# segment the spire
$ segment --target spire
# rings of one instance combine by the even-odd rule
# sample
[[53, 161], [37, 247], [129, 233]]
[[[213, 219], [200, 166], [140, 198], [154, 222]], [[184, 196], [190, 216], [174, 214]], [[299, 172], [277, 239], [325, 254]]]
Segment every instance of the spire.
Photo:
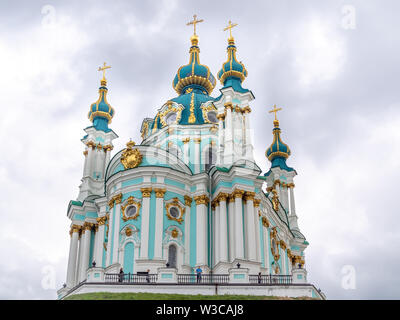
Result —
[[108, 125], [111, 121], [114, 115], [114, 110], [108, 102], [106, 97], [108, 90], [106, 86], [107, 85], [107, 81], [105, 77], [105, 71], [112, 66], [107, 66], [105, 61], [103, 67], [99, 67], [98, 71], [103, 71], [103, 76], [100, 82], [101, 86], [99, 88], [99, 98], [95, 103], [91, 104], [90, 109], [88, 114], [88, 118], [93, 122], [93, 126], [98, 130], [101, 130], [105, 132], [111, 131], [109, 130]]
[[273, 132], [273, 141], [269, 148], [267, 149], [265, 154], [269, 161], [271, 161], [271, 168], [275, 167], [279, 167], [288, 171], [292, 171], [295, 170], [286, 165], [286, 160], [291, 154], [289, 146], [282, 141], [280, 134], [281, 134], [281, 130], [279, 127], [279, 121], [277, 118], [277, 112], [283, 109], [281, 108], [276, 108], [276, 105], [274, 105], [272, 110], [268, 111], [275, 114], [275, 118], [273, 122], [274, 126]]
[[188, 89], [192, 88], [192, 90], [198, 89], [199, 91], [210, 95], [216, 84], [216, 81], [209, 68], [205, 65], [200, 64], [199, 53], [200, 53], [200, 49], [198, 45], [199, 41], [199, 37], [196, 33], [196, 24], [200, 23], [204, 21], [203, 19], [197, 20], [197, 15], [193, 15], [193, 20], [187, 23], [188, 26], [193, 25], [194, 30], [193, 34], [190, 39], [191, 41], [191, 46], [189, 51], [190, 55], [188, 64], [180, 67], [173, 81], [173, 87], [178, 94], [185, 94]]
[[236, 48], [234, 39], [232, 35], [232, 29], [238, 25], [237, 23], [232, 23], [230, 20], [228, 26], [223, 29], [225, 31], [229, 30], [229, 34], [227, 51], [228, 57], [227, 61], [223, 64], [221, 69], [218, 73], [218, 78], [225, 87], [231, 86], [235, 87], [239, 85], [241, 90], [241, 84], [247, 76], [248, 73], [245, 67], [242, 63], [237, 61], [236, 54]]

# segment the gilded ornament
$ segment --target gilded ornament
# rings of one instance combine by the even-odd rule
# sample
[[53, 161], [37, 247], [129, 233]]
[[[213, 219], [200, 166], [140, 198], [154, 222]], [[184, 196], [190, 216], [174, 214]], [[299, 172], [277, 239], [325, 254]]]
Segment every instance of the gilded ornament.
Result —
[[194, 94], [193, 92], [191, 96], [190, 109], [190, 115], [188, 121], [190, 124], [195, 123], [196, 119], [194, 113], [195, 106], [194, 105]]
[[278, 198], [276, 190], [272, 190], [273, 195], [272, 197], [272, 201], [273, 209], [276, 211], [280, 210], [279, 209], [279, 198]]
[[150, 197], [151, 196], [152, 188], [141, 188], [142, 196], [143, 198], [148, 197]]
[[256, 192], [252, 192], [246, 191], [244, 194], [244, 200], [247, 201], [254, 201], [255, 193]]
[[173, 238], [177, 238], [179, 234], [178, 230], [177, 229], [173, 229], [171, 232], [172, 239]]
[[127, 237], [128, 235], [128, 237], [132, 235], [132, 229], [128, 227], [127, 229], [126, 227], [125, 233]]
[[232, 194], [234, 197], [235, 198], [243, 198], [243, 196], [245, 192], [244, 190], [235, 189]]
[[189, 137], [182, 139], [182, 142], [186, 144], [187, 143], [191, 140], [190, 139]]
[[[131, 196], [125, 201], [124, 205], [121, 206], [122, 216], [123, 221], [132, 220], [136, 220], [139, 215], [141, 204], [140, 202], [135, 201], [133, 197]], [[135, 206], [136, 208], [134, 215], [130, 216], [127, 215], [127, 208], [128, 210], [130, 206]]]
[[266, 217], [262, 217], [262, 225], [267, 228], [270, 226], [268, 219]]
[[135, 168], [141, 164], [142, 160], [142, 155], [138, 149], [132, 149], [132, 147], [136, 144], [132, 141], [127, 142], [127, 147], [122, 154], [120, 160], [123, 165], [125, 169], [130, 169]]
[[207, 205], [209, 203], [209, 199], [207, 195], [203, 194], [205, 195], [195, 196], [194, 199], [196, 203], [196, 205], [200, 205], [202, 204]]
[[106, 223], [107, 217], [105, 216], [101, 217], [96, 218], [96, 220], [99, 226], [104, 225]]
[[233, 107], [234, 108], [232, 103], [230, 102], [228, 102], [224, 104], [225, 109], [231, 109], [229, 110], [233, 111]]
[[259, 207], [261, 200], [262, 199], [256, 199], [256, 197], [253, 201], [254, 205], [255, 208]]
[[[183, 216], [185, 212], [185, 208], [180, 205], [178, 198], [173, 198], [173, 200], [165, 205], [166, 209], [166, 212], [168, 219], [176, 221], [181, 224], [183, 220]], [[173, 207], [177, 208], [179, 212], [179, 216], [178, 218], [171, 215], [170, 210]]]
[[154, 189], [156, 196], [156, 198], [163, 198], [166, 191], [166, 189], [161, 189], [158, 188]]
[[193, 200], [190, 196], [186, 195], [184, 196], [185, 204], [185, 205], [190, 207]]
[[198, 144], [201, 143], [201, 138], [194, 138], [194, 142]]

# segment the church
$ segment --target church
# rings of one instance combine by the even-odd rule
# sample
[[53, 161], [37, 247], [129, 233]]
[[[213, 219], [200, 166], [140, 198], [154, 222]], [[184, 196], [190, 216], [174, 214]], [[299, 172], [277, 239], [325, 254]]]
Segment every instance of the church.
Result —
[[[309, 244], [299, 228], [294, 195], [296, 170], [288, 166], [287, 161], [291, 154], [289, 146], [283, 141], [277, 113], [281, 108], [273, 107], [271, 144], [266, 146], [265, 156], [270, 163], [270, 169], [264, 173], [254, 161], [251, 120], [251, 103], [255, 98], [252, 92], [243, 85], [248, 74], [245, 65], [237, 59], [237, 48], [231, 29], [237, 25], [229, 21], [226, 58], [215, 77], [207, 65], [200, 63], [200, 49], [196, 26], [200, 22], [195, 15], [188, 25], [193, 26], [194, 32], [190, 39], [189, 62], [178, 68], [172, 84], [176, 96], [166, 101], [155, 114], [143, 119], [141, 127], [141, 144], [128, 140], [125, 148], [113, 154], [113, 141], [119, 137], [110, 125], [116, 112], [107, 99], [108, 88], [105, 73], [110, 67], [106, 63], [98, 70], [103, 72], [97, 101], [90, 105], [88, 115], [91, 125], [84, 129], [83, 173], [77, 199], [69, 202], [67, 215], [70, 220], [70, 242], [66, 282], [58, 292], [59, 299], [78, 293], [93, 292], [146, 292], [200, 294], [238, 294], [325, 298], [322, 292], [307, 281], [305, 250]], [[218, 82], [222, 85], [217, 95], [211, 96]]]

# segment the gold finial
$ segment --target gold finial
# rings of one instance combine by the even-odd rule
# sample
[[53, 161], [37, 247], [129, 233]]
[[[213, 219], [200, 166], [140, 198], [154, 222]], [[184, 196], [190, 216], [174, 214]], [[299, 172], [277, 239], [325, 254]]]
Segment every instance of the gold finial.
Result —
[[233, 27], [237, 26], [239, 24], [235, 23], [232, 23], [229, 19], [229, 22], [228, 26], [223, 29], [223, 31], [225, 31], [229, 30], [230, 34], [230, 38], [228, 39], [233, 39], [231, 31]]
[[196, 24], [199, 23], [203, 22], [204, 20], [202, 19], [198, 20], [196, 19], [197, 17], [196, 13], [193, 17], [194, 19], [186, 24], [189, 25], [187, 26], [193, 25], [194, 29], [194, 34], [192, 35], [196, 36]]
[[126, 144], [129, 150], [130, 149], [134, 146], [135, 146], [135, 142], [130, 139], [129, 142], [126, 143]]
[[279, 121], [277, 119], [277, 115], [276, 115], [278, 111], [282, 110], [282, 108], [276, 108], [276, 105], [274, 105], [272, 110], [269, 111], [269, 113], [270, 113], [274, 112], [275, 114], [275, 121]]
[[103, 77], [101, 81], [102, 83], [104, 82], [106, 83], [105, 73], [106, 69], [112, 68], [110, 67], [112, 66], [108, 66], [107, 67], [106, 62], [104, 62], [103, 67], [99, 67], [98, 71], [102, 71], [103, 73]]

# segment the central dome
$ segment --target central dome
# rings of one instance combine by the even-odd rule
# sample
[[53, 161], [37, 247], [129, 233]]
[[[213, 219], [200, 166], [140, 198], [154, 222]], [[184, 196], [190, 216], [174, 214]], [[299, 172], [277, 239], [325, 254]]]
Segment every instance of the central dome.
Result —
[[216, 80], [210, 71], [208, 66], [200, 64], [199, 56], [200, 50], [198, 43], [198, 36], [194, 34], [191, 38], [191, 43], [192, 45], [189, 52], [190, 54], [189, 63], [180, 67], [177, 72], [172, 84], [175, 91], [179, 94], [185, 94], [188, 89], [197, 89], [205, 94], [210, 95], [214, 88], [216, 84]]

